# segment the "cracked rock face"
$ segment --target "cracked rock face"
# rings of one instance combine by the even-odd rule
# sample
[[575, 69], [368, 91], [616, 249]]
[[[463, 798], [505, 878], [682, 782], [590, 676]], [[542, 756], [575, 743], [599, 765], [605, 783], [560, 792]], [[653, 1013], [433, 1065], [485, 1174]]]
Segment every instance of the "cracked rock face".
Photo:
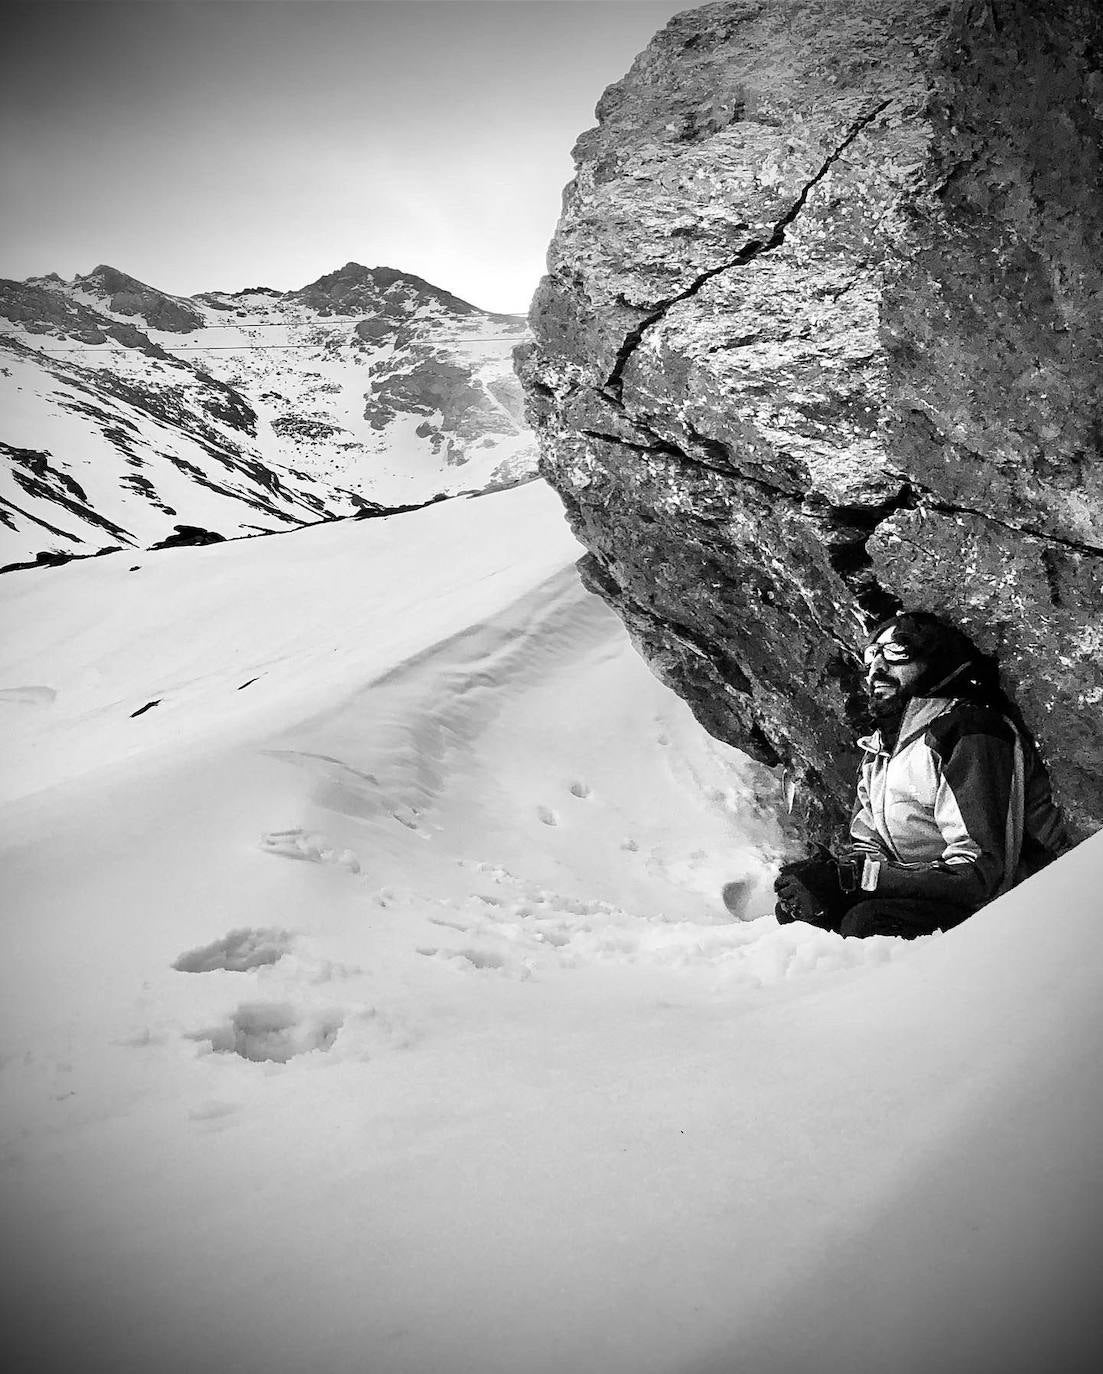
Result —
[[598, 103], [598, 125], [577, 142], [576, 170], [531, 315], [536, 342], [517, 358], [544, 467], [588, 553], [581, 566], [586, 582], [618, 611], [653, 669], [688, 701], [706, 728], [796, 781], [795, 815], [806, 833], [824, 836], [844, 819], [853, 792], [856, 735], [864, 725], [858, 651], [865, 626], [903, 604], [946, 613], [1000, 659], [1049, 762], [1057, 792], [1079, 834], [1103, 825], [1103, 475], [1101, 395], [1103, 16], [1093, 0], [731, 0], [679, 14]]

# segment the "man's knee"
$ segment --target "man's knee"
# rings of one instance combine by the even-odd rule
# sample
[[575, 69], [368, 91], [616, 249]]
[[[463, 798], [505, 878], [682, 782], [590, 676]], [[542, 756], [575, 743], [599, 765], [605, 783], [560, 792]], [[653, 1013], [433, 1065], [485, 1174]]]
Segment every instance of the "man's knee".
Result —
[[899, 904], [887, 899], [862, 901], [850, 909], [842, 918], [839, 929], [843, 937], [858, 938], [868, 938], [874, 936], [891, 936], [909, 939], [932, 932], [938, 928], [937, 919], [918, 921], [905, 919], [899, 908]]

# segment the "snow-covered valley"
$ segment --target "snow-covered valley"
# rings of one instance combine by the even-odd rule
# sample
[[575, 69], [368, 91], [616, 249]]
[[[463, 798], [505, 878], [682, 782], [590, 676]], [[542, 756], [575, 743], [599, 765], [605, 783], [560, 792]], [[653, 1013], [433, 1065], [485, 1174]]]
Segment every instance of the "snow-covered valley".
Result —
[[[854, 941], [773, 920], [768, 886], [783, 847], [773, 778], [706, 734], [633, 652], [618, 621], [576, 581], [577, 547], [551, 491], [535, 484], [384, 519], [328, 523], [267, 539], [101, 557], [0, 579], [0, 706], [7, 744], [0, 795], [3, 856], [2, 1141], [5, 1342], [18, 1370], [375, 1374], [679, 1374], [1089, 1370], [1103, 1351], [1096, 1297], [1103, 1250], [1096, 1187], [1103, 1106], [1096, 1084], [1103, 978], [1095, 948], [1102, 836], [949, 934], [914, 942]], [[744, 920], [733, 920], [718, 893], [730, 879], [745, 883]]]

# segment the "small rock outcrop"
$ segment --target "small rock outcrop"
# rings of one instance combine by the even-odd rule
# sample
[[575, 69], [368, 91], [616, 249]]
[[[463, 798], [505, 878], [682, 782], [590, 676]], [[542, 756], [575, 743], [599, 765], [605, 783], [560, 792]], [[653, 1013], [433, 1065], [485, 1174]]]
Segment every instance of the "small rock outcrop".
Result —
[[153, 549], [163, 549], [204, 546], [215, 543], [225, 542], [225, 537], [219, 533], [196, 526], [178, 524], [174, 526], [174, 533], [150, 546]]
[[1103, 11], [1091, 0], [731, 0], [679, 14], [598, 103], [598, 126], [584, 134], [531, 320], [536, 341], [517, 356], [543, 463], [587, 552], [584, 579], [619, 612], [644, 655], [711, 732], [787, 773], [796, 786], [796, 816], [806, 833], [824, 836], [846, 816], [863, 710], [858, 649], [865, 626], [904, 603], [945, 613], [996, 653], [1043, 747], [1060, 797], [1080, 835], [1103, 825], [1103, 321], [1103, 166]]

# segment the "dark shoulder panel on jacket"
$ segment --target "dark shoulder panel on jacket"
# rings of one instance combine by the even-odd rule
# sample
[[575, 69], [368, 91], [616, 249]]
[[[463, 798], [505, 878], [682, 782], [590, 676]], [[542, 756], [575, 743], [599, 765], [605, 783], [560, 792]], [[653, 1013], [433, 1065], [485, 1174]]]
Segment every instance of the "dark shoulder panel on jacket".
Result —
[[1015, 731], [1009, 722], [996, 710], [976, 703], [962, 701], [932, 722], [926, 733], [926, 743], [943, 758], [950, 754], [960, 741], [970, 736], [984, 735], [999, 740], [1010, 746], [1015, 742]]

